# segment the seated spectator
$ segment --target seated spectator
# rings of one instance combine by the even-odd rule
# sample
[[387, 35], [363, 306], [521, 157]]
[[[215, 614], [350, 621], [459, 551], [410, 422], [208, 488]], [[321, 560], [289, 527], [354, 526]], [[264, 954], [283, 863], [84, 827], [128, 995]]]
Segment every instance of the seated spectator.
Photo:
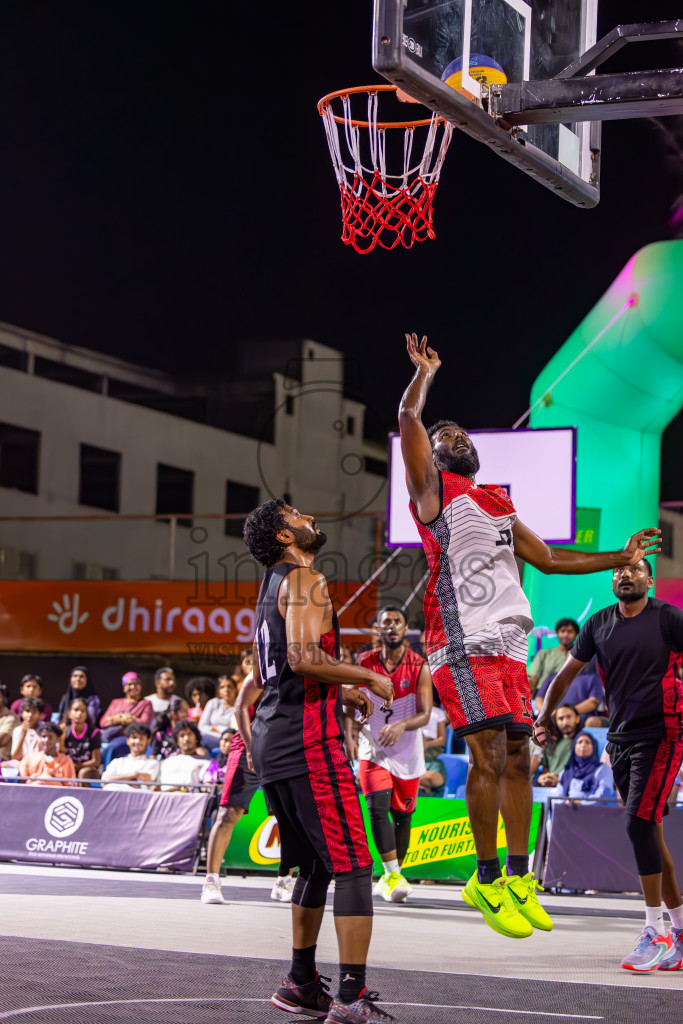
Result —
[[101, 755], [101, 734], [99, 729], [93, 727], [88, 717], [88, 706], [84, 698], [78, 697], [72, 701], [68, 711], [68, 721], [65, 727], [62, 742], [62, 749], [71, 759], [76, 768], [78, 779], [87, 779], [96, 780], [100, 778]]
[[563, 704], [558, 707], [553, 715], [554, 736], [542, 751], [532, 741], [531, 771], [533, 776], [540, 767], [540, 771], [535, 783], [538, 787], [551, 788], [558, 786], [560, 774], [568, 762], [571, 755], [573, 743], [581, 728], [581, 719], [576, 708], [568, 704]]
[[19, 767], [19, 775], [27, 780], [26, 784], [51, 785], [71, 785], [75, 779], [76, 773], [74, 764], [68, 755], [59, 751], [59, 741], [62, 733], [57, 725], [50, 722], [40, 722], [38, 726], [38, 748], [23, 757]]
[[[600, 677], [597, 673], [597, 667], [592, 660], [579, 673], [571, 683], [564, 698], [567, 703], [573, 705], [581, 716], [593, 714], [604, 700], [604, 688]], [[549, 674], [541, 685], [534, 700], [535, 709], [540, 712], [545, 694], [556, 674]]]
[[147, 755], [147, 749], [151, 736], [150, 729], [142, 722], [133, 722], [126, 727], [125, 736], [129, 754], [112, 760], [102, 773], [102, 780], [104, 788], [121, 790], [126, 789], [145, 788], [134, 783], [153, 783], [157, 781], [159, 770], [159, 762], [153, 757]]
[[439, 796], [443, 793], [447, 777], [447, 771], [439, 756], [445, 751], [447, 716], [436, 697], [431, 712], [429, 722], [422, 728], [425, 762], [425, 773], [420, 777], [419, 790], [423, 795]]
[[160, 763], [159, 783], [162, 791], [178, 791], [191, 786], [199, 785], [203, 779], [203, 775], [210, 762], [198, 753], [201, 737], [198, 727], [191, 721], [180, 721], [173, 730], [173, 737], [178, 749], [176, 753], [172, 754]]
[[124, 697], [113, 699], [100, 721], [100, 725], [103, 730], [102, 742], [107, 745], [103, 752], [103, 762], [106, 766], [111, 760], [124, 754], [126, 747], [124, 732], [125, 728], [134, 721], [139, 722], [149, 727], [154, 719], [154, 711], [150, 702], [142, 698], [142, 683], [136, 672], [127, 672], [122, 678]]
[[11, 745], [11, 758], [18, 761], [38, 749], [39, 743], [37, 728], [42, 716], [44, 707], [43, 701], [37, 697], [27, 697], [21, 702], [20, 724], [13, 729]]
[[19, 716], [10, 710], [9, 703], [9, 692], [7, 687], [4, 683], [0, 682], [0, 760], [7, 760], [11, 758], [12, 744], [12, 735], [13, 731], [19, 724]]
[[198, 723], [199, 728], [202, 738], [202, 745], [208, 750], [212, 750], [218, 746], [221, 735], [227, 728], [236, 731], [237, 727], [234, 711], [234, 707], [237, 696], [237, 688], [233, 680], [226, 676], [220, 676], [218, 683], [218, 695], [207, 702]]
[[189, 704], [185, 699], [177, 695], [173, 695], [170, 699], [168, 710], [157, 715], [152, 727], [152, 738], [151, 747], [152, 755], [161, 760], [177, 750], [173, 737], [173, 731], [178, 722], [188, 720]]
[[227, 760], [233, 738], [237, 731], [229, 728], [221, 734], [219, 741], [219, 755], [209, 763], [203, 775], [202, 781], [208, 785], [222, 786], [225, 776]]
[[529, 684], [532, 695], [536, 694], [539, 688], [551, 674], [556, 675], [563, 665], [567, 655], [573, 646], [580, 630], [578, 623], [570, 618], [562, 618], [556, 623], [555, 630], [558, 642], [556, 647], [538, 650], [528, 670], [528, 676]]
[[168, 710], [171, 697], [175, 691], [176, 683], [175, 674], [172, 668], [168, 667], [164, 667], [156, 670], [154, 679], [156, 693], [148, 695], [144, 698], [151, 703], [155, 713], [157, 715]]
[[58, 709], [60, 723], [68, 722], [68, 713], [74, 701], [78, 698], [82, 699], [86, 702], [88, 722], [92, 728], [97, 728], [102, 712], [100, 699], [94, 688], [87, 669], [83, 666], [76, 666], [71, 672], [69, 685], [66, 692], [61, 698]]
[[560, 777], [561, 794], [569, 799], [580, 800], [589, 799], [614, 798], [616, 794], [612, 772], [608, 765], [600, 763], [597, 745], [590, 733], [581, 731], [574, 739], [570, 758]]
[[[32, 674], [27, 674], [22, 677], [20, 684], [20, 689], [21, 697], [14, 701], [11, 706], [12, 712], [20, 717], [22, 702], [25, 698], [33, 697], [42, 699], [42, 680], [39, 676]], [[51, 721], [52, 709], [49, 703], [43, 700], [43, 709], [41, 713], [41, 719], [45, 721]]]
[[199, 721], [208, 702], [216, 696], [216, 687], [214, 681], [208, 677], [193, 677], [186, 685], [185, 691], [186, 697], [190, 707], [188, 717], [190, 721], [198, 722]]

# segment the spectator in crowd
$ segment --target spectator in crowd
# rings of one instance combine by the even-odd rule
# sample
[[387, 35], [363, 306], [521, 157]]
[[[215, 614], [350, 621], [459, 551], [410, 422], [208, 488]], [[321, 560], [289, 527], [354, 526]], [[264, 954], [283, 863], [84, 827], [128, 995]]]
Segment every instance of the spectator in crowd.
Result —
[[597, 745], [590, 733], [581, 730], [573, 741], [572, 750], [569, 760], [560, 777], [560, 784], [563, 795], [569, 799], [577, 800], [614, 798], [616, 794], [612, 772], [608, 765], [600, 763]]
[[447, 717], [441, 705], [437, 695], [434, 699], [429, 721], [422, 729], [425, 761], [425, 773], [420, 777], [419, 791], [424, 795], [440, 796], [443, 792], [447, 777], [447, 771], [445, 765], [440, 759], [440, 755], [444, 752], [446, 744], [446, 735]]
[[411, 644], [412, 649], [417, 653], [426, 658], [427, 656], [425, 644], [425, 631], [426, 630], [422, 629], [419, 635], [419, 640], [413, 640]]
[[11, 745], [11, 758], [18, 761], [38, 749], [39, 741], [37, 730], [44, 708], [44, 702], [39, 697], [27, 697], [22, 701], [20, 709], [20, 724], [13, 729]]
[[369, 642], [359, 647], [356, 652], [356, 659], [362, 652], [373, 650], [381, 646], [381, 639], [377, 617], [376, 616], [371, 619], [369, 626]]
[[208, 702], [216, 696], [216, 686], [214, 682], [210, 677], [200, 677], [191, 678], [186, 685], [185, 689], [185, 693], [189, 706], [189, 712], [188, 717], [190, 721], [197, 722], [199, 721]]
[[351, 648], [346, 645], [340, 645], [340, 656], [339, 660], [343, 663], [350, 664], [354, 664], [355, 660]]
[[528, 676], [531, 693], [533, 696], [539, 688], [550, 675], [555, 676], [562, 666], [578, 635], [580, 627], [576, 621], [570, 618], [562, 618], [557, 623], [555, 627], [558, 642], [558, 646], [538, 651], [528, 670]]
[[58, 709], [60, 723], [68, 722], [68, 713], [74, 701], [78, 698], [85, 700], [87, 710], [87, 719], [93, 729], [98, 725], [102, 712], [100, 699], [93, 686], [88, 670], [83, 666], [76, 666], [71, 672], [69, 685], [66, 692], [61, 698]]
[[233, 680], [226, 676], [220, 676], [218, 683], [218, 692], [216, 696], [208, 700], [199, 720], [198, 725], [202, 738], [202, 745], [208, 750], [214, 750], [218, 745], [221, 734], [228, 728], [236, 732], [236, 723], [234, 707], [237, 696], [237, 688]]
[[[565, 695], [566, 702], [574, 706], [580, 715], [584, 716], [593, 714], [604, 700], [604, 689], [594, 661], [590, 661], [575, 677]], [[541, 710], [545, 694], [556, 674], [549, 674], [538, 689], [534, 702], [537, 712]]]
[[577, 710], [573, 705], [564, 703], [558, 707], [553, 716], [555, 736], [540, 753], [536, 744], [532, 747], [531, 770], [533, 776], [540, 767], [540, 771], [535, 785], [546, 788], [553, 788], [558, 785], [560, 774], [568, 762], [572, 751], [573, 743], [581, 728], [581, 718]]
[[7, 687], [4, 683], [0, 682], [0, 760], [7, 760], [11, 758], [12, 744], [12, 735], [13, 731], [19, 724], [19, 716], [13, 712], [9, 706], [9, 692]]
[[157, 781], [159, 770], [159, 762], [153, 757], [146, 754], [151, 735], [150, 729], [144, 723], [135, 721], [125, 728], [125, 736], [129, 754], [112, 760], [101, 775], [104, 788], [121, 789], [150, 788], [134, 785], [138, 783], [153, 783]]
[[201, 741], [201, 736], [197, 725], [191, 721], [180, 721], [173, 731], [173, 738], [178, 749], [176, 753], [172, 754], [160, 763], [159, 783], [162, 791], [178, 791], [191, 786], [199, 785], [203, 780], [204, 771], [209, 767], [209, 761], [198, 753]]
[[[20, 689], [21, 697], [14, 701], [11, 706], [11, 710], [17, 715], [21, 714], [22, 701], [26, 698], [32, 697], [41, 698], [43, 693], [42, 680], [39, 676], [30, 673], [23, 676], [20, 682]], [[51, 721], [52, 709], [49, 703], [43, 700], [43, 709], [41, 713], [41, 719], [45, 721]]]
[[175, 674], [172, 668], [168, 667], [162, 667], [157, 670], [154, 677], [155, 693], [148, 695], [144, 698], [151, 703], [156, 715], [168, 711], [170, 700], [175, 691], [176, 683]]
[[38, 727], [38, 747], [23, 757], [19, 767], [19, 775], [27, 779], [27, 784], [54, 785], [71, 785], [75, 779], [76, 771], [73, 762], [68, 755], [59, 751], [59, 741], [61, 737], [61, 731], [58, 725], [48, 722], [39, 722]]
[[124, 674], [122, 678], [123, 696], [112, 701], [100, 720], [100, 725], [103, 730], [102, 741], [106, 746], [103, 750], [102, 758], [105, 766], [113, 759], [123, 755], [126, 748], [124, 729], [133, 722], [141, 722], [149, 728], [154, 718], [154, 711], [150, 702], [142, 698], [142, 683], [137, 673], [131, 671]]
[[241, 689], [243, 683], [247, 676], [251, 673], [253, 666], [253, 652], [252, 648], [244, 648], [240, 655], [240, 663], [234, 668], [230, 677], [236, 683], [238, 694]]
[[236, 730], [228, 728], [224, 730], [219, 739], [219, 753], [209, 764], [203, 776], [203, 781], [208, 785], [222, 786], [225, 778], [227, 761], [233, 737], [236, 733]]
[[180, 721], [187, 721], [189, 712], [189, 705], [186, 699], [174, 694], [170, 699], [168, 710], [157, 715], [152, 727], [152, 738], [151, 749], [153, 756], [161, 761], [177, 750], [173, 737], [173, 730]]
[[101, 754], [101, 732], [91, 724], [88, 714], [88, 705], [85, 699], [80, 696], [72, 701], [68, 711], [68, 720], [65, 726], [62, 742], [62, 749], [71, 759], [76, 768], [78, 779], [98, 780], [100, 776]]

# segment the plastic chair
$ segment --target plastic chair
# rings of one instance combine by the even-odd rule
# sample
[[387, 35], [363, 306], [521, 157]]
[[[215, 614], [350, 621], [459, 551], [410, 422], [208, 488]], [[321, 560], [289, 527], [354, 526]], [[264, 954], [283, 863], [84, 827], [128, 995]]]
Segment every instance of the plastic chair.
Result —
[[443, 763], [447, 770], [446, 786], [444, 795], [447, 797], [455, 797], [457, 793], [464, 785], [466, 780], [469, 761], [468, 755], [458, 754], [442, 754], [439, 759]]

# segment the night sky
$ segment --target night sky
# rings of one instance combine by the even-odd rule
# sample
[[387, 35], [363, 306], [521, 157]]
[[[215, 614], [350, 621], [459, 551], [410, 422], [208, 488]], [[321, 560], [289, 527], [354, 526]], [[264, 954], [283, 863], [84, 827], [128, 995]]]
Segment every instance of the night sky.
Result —
[[[650, 242], [674, 237], [670, 208], [683, 191], [683, 165], [668, 157], [662, 129], [649, 120], [611, 122], [603, 127], [602, 202], [593, 212], [573, 208], [461, 133], [455, 133], [435, 202], [436, 239], [411, 249], [360, 255], [342, 244], [338, 191], [315, 103], [323, 92], [379, 80], [370, 65], [371, 1], [340, 4], [185, 2], [62, 3], [23, 1], [3, 5], [0, 40], [0, 319], [75, 344], [188, 376], [229, 376], [237, 341], [309, 336], [360, 360], [366, 400], [392, 426], [399, 396], [410, 374], [402, 332], [426, 332], [445, 363], [430, 400], [429, 416], [449, 413], [470, 427], [509, 427], [527, 407], [530, 383], [638, 248]], [[683, 0], [601, 0], [600, 35], [618, 23], [683, 16]], [[611, 69], [683, 65], [683, 50], [670, 43], [627, 48]], [[678, 421], [666, 435], [662, 498], [683, 498], [679, 465], [683, 431]], [[683, 119], [667, 120], [683, 147]]]

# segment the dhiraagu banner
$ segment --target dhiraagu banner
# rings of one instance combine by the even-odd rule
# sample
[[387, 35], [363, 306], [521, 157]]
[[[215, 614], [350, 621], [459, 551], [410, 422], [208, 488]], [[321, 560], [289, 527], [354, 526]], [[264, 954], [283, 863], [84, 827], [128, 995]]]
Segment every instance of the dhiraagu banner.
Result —
[[[476, 856], [466, 806], [464, 800], [420, 797], [412, 820], [410, 845], [402, 871], [409, 878], [424, 878], [448, 881], [466, 881], [476, 868]], [[224, 865], [229, 869], [260, 871], [276, 871], [280, 858], [280, 839], [276, 819], [268, 815], [262, 791], [258, 791], [252, 800], [248, 814], [243, 815], [235, 827]], [[365, 801], [361, 796], [361, 803], [370, 849], [373, 856], [375, 872], [380, 875], [383, 869], [377, 850], [372, 840]], [[529, 847], [530, 854], [535, 850], [543, 805], [534, 802]], [[497, 846], [501, 862], [507, 853], [504, 825], [499, 821]]]

